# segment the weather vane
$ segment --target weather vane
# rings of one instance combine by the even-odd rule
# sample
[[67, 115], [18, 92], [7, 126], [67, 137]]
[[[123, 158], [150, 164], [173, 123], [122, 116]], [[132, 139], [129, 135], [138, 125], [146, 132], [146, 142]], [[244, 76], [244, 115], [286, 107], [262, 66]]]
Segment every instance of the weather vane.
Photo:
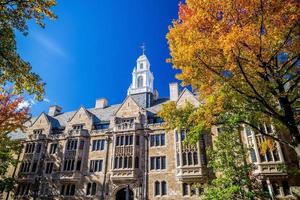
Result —
[[146, 50], [145, 43], [141, 43], [143, 44], [139, 47], [142, 49], [142, 54], [144, 55]]

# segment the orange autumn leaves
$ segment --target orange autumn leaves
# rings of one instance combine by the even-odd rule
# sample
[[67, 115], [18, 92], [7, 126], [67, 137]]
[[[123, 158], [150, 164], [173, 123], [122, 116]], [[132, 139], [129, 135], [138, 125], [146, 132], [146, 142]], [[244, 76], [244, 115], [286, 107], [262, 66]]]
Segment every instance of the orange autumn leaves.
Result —
[[21, 103], [24, 101], [22, 97], [16, 96], [6, 93], [1, 93], [0, 96], [0, 137], [3, 138], [7, 137], [8, 134], [19, 129], [22, 130], [24, 129], [24, 124], [28, 119], [28, 111], [29, 111], [28, 107], [20, 107]]
[[[240, 76], [241, 72], [237, 65], [237, 56], [240, 59], [250, 80], [254, 82], [263, 82], [262, 78], [257, 76], [258, 73], [263, 73], [265, 69], [260, 66], [267, 62], [276, 54], [278, 49], [287, 53], [292, 57], [296, 55], [300, 49], [299, 36], [299, 26], [298, 28], [300, 10], [299, 1], [270, 0], [266, 1], [255, 0], [251, 1], [241, 0], [236, 1], [222, 0], [213, 1], [199, 0], [187, 0], [185, 4], [180, 4], [179, 9], [179, 20], [174, 20], [167, 37], [171, 53], [171, 61], [175, 68], [183, 70], [177, 77], [187, 84], [192, 84], [195, 89], [199, 89], [203, 96], [208, 95], [213, 92], [211, 87], [221, 80], [226, 79], [227, 83], [237, 87], [243, 88], [247, 92], [252, 92], [245, 84], [245, 80]], [[233, 75], [230, 80], [222, 77], [222, 73], [228, 70]], [[290, 35], [288, 41], [286, 41], [286, 35]]]
[[[234, 118], [235, 122], [248, 123], [254, 127], [266, 120], [278, 127], [285, 127], [294, 137], [292, 144], [300, 134], [294, 131], [296, 126], [299, 122], [300, 117], [298, 113], [300, 93], [300, 14], [300, 2], [295, 0], [248, 0], [218, 0], [214, 1], [200, 0], [186, 0], [186, 2], [179, 5], [179, 16], [170, 27], [167, 36], [171, 58], [167, 60], [172, 63], [173, 67], [181, 71], [176, 77], [186, 85], [191, 85], [195, 91], [199, 92], [199, 99], [205, 103], [210, 101], [211, 105], [201, 115], [212, 124], [217, 114], [216, 110], [223, 111], [223, 119]], [[287, 58], [282, 59], [283, 53]], [[211, 101], [212, 97], [216, 101]]]

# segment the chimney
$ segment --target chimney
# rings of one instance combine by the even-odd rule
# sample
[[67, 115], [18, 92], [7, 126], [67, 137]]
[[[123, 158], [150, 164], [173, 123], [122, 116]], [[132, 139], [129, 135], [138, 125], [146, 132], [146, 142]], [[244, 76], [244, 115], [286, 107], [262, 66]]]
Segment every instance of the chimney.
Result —
[[169, 84], [170, 96], [170, 101], [177, 101], [179, 96], [179, 86], [177, 82], [174, 82]]
[[108, 106], [108, 102], [107, 99], [103, 98], [98, 98], [100, 99], [96, 99], [95, 109], [96, 108], [104, 108]]
[[48, 115], [53, 117], [61, 113], [62, 108], [56, 105], [51, 106], [49, 108]]

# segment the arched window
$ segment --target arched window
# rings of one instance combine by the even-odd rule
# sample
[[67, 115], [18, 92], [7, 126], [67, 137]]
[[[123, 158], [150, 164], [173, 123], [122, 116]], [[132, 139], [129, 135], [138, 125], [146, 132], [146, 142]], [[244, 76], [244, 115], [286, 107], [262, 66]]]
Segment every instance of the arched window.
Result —
[[96, 195], [96, 189], [97, 185], [94, 181], [92, 184], [91, 195]]
[[192, 153], [190, 151], [188, 154], [188, 165], [192, 165]]
[[182, 161], [183, 163], [182, 164], [183, 166], [187, 164], [186, 153], [184, 153], [186, 152], [182, 153]]
[[114, 166], [115, 169], [119, 168], [118, 167], [118, 160], [119, 162], [118, 157], [115, 157]]
[[130, 156], [128, 160], [128, 168], [132, 168], [132, 157]]
[[280, 161], [280, 157], [279, 156], [278, 151], [279, 150], [275, 149], [273, 151], [273, 156], [275, 161]]
[[91, 193], [91, 183], [88, 183], [87, 186], [86, 191], [86, 195], [90, 195]]
[[183, 196], [188, 195], [188, 184], [187, 183], [183, 183], [182, 188]]
[[162, 181], [161, 184], [161, 193], [162, 197], [163, 195], [167, 195], [167, 186], [166, 181]]
[[155, 196], [160, 195], [160, 182], [156, 181], [155, 184]]
[[75, 194], [75, 185], [71, 185], [70, 192], [70, 196], [74, 196]]
[[124, 157], [124, 168], [128, 168], [128, 157]]
[[143, 76], [139, 76], [138, 79], [138, 88], [144, 87], [143, 86]]
[[194, 152], [193, 155], [194, 165], [197, 165], [198, 163], [198, 157], [197, 152]]
[[121, 156], [119, 159], [119, 163], [118, 168], [123, 168], [123, 163], [122, 165], [123, 161], [123, 158]]

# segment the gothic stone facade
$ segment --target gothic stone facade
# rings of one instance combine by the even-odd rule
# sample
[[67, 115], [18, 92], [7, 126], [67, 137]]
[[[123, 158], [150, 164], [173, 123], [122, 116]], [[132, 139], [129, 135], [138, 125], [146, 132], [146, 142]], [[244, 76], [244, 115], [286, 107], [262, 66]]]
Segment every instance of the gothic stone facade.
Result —
[[[48, 199], [168, 199], [198, 199], [203, 191], [201, 185], [213, 176], [207, 165], [205, 148], [212, 143], [212, 138], [205, 135], [200, 139], [196, 146], [188, 146], [183, 143], [185, 132], [165, 131], [163, 123], [157, 114], [163, 104], [169, 101], [175, 101], [179, 107], [184, 105], [187, 101], [198, 107], [199, 102], [194, 94], [187, 89], [180, 91], [177, 83], [170, 84], [170, 98], [159, 98], [157, 93], [153, 88], [153, 76], [150, 70], [150, 63], [145, 55], [141, 55], [137, 60], [137, 64], [132, 73], [132, 83], [128, 90], [128, 94], [122, 104], [108, 105], [107, 99], [97, 99], [95, 108], [87, 109], [82, 106], [76, 111], [62, 113], [59, 106], [50, 106], [48, 114], [42, 113], [29, 124], [26, 134], [27, 138], [24, 142], [24, 148], [20, 156], [21, 161], [17, 168], [17, 178], [18, 182], [13, 199], [33, 199], [37, 197]], [[291, 187], [294, 183], [286, 173], [280, 172], [279, 167], [286, 162], [281, 148], [279, 144], [277, 150], [261, 157], [258, 150], [258, 145], [264, 138], [246, 128], [242, 132], [242, 141], [252, 149], [249, 160], [257, 166], [255, 172], [263, 185], [273, 196], [284, 197], [291, 197]], [[218, 134], [217, 127], [213, 127], [211, 132]], [[266, 131], [273, 131], [265, 125]]]

